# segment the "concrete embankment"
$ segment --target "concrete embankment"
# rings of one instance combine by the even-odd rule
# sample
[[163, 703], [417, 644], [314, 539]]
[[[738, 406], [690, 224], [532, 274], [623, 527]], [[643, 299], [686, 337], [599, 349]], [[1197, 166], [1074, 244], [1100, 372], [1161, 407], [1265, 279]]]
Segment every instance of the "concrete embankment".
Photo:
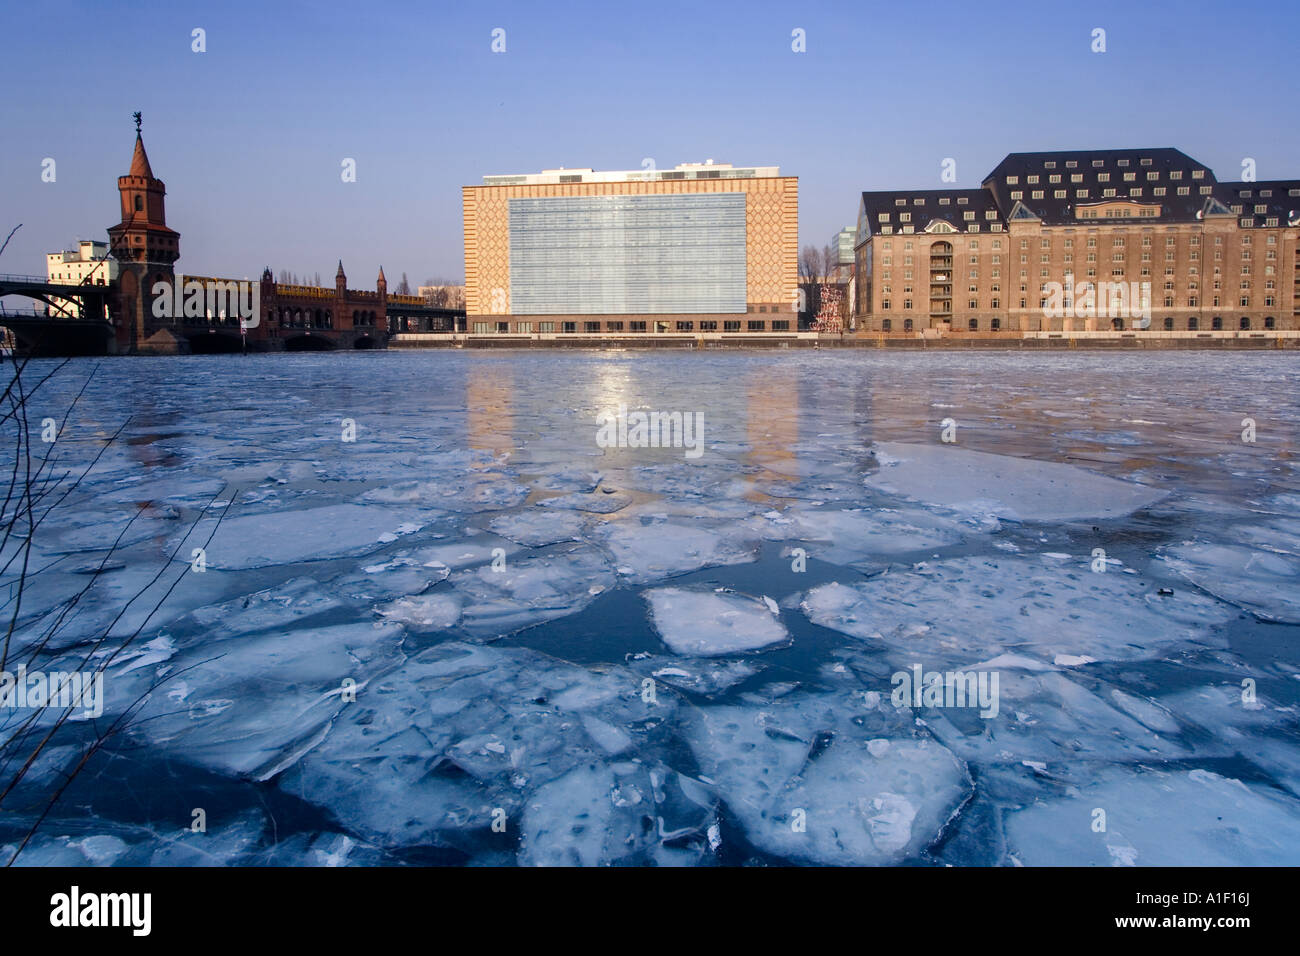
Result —
[[869, 348], [922, 350], [927, 349], [1006, 349], [1037, 350], [1076, 349], [1128, 349], [1163, 350], [1210, 349], [1224, 350], [1300, 348], [1300, 331], [1234, 332], [1025, 332], [932, 334], [924, 333], [846, 333], [842, 335], [819, 333], [706, 334], [672, 333], [615, 335], [573, 334], [524, 335], [515, 334], [403, 333], [392, 336], [388, 347], [403, 349], [436, 348], [506, 349], [529, 348], [608, 349], [656, 349]]

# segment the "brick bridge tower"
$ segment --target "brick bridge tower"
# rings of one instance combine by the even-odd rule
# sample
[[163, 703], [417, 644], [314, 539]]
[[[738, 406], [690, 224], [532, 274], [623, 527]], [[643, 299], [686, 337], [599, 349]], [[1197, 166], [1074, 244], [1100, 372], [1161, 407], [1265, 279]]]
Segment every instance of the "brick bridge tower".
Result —
[[134, 351], [142, 347], [147, 339], [164, 325], [171, 326], [171, 319], [155, 319], [152, 310], [154, 283], [167, 281], [169, 289], [174, 281], [174, 264], [179, 257], [179, 233], [166, 226], [164, 205], [165, 184], [153, 175], [140, 133], [141, 115], [134, 113], [137, 134], [129, 173], [118, 178], [122, 221], [108, 229], [110, 252], [121, 264], [118, 308], [115, 316], [119, 349]]
[[350, 327], [350, 323], [345, 323], [345, 319], [347, 304], [347, 280], [340, 258], [335, 279], [335, 301], [333, 311], [336, 327], [340, 329]]

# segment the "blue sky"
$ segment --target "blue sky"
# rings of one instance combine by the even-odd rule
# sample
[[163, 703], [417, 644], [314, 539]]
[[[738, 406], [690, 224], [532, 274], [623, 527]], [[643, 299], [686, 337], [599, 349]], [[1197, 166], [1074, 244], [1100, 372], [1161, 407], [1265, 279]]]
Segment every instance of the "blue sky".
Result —
[[[460, 188], [489, 174], [530, 172], [560, 166], [618, 169], [704, 160], [780, 167], [800, 179], [800, 242], [821, 245], [856, 216], [857, 193], [865, 189], [938, 187], [941, 160], [955, 158], [959, 186], [975, 186], [1007, 151], [1171, 145], [1206, 163], [1223, 179], [1239, 179], [1243, 157], [1256, 159], [1259, 178], [1300, 178], [1294, 39], [1300, 27], [1300, 3], [1287, 2], [897, 3], [533, 3], [141, 2], [64, 0], [57, 5], [8, 3], [0, 17], [5, 44], [1, 65], [0, 225], [24, 224], [0, 262], [2, 272], [44, 273], [43, 254], [104, 233], [118, 218], [115, 178], [127, 171], [133, 140], [132, 111], [143, 110], [145, 139], [154, 171], [167, 185], [168, 224], [182, 233], [180, 269], [197, 274], [256, 276], [263, 265], [330, 278], [341, 257], [354, 287], [370, 287], [381, 263], [389, 278], [462, 277]], [[344, 157], [357, 160], [357, 182], [340, 181]], [[207, 52], [191, 52], [191, 30], [205, 29]], [[1091, 52], [1093, 28], [1106, 29], [1106, 53]], [[492, 29], [506, 30], [506, 53], [491, 52]], [[56, 182], [40, 181], [45, 157], [56, 160]], [[806, 53], [790, 49], [795, 28], [806, 31]]]

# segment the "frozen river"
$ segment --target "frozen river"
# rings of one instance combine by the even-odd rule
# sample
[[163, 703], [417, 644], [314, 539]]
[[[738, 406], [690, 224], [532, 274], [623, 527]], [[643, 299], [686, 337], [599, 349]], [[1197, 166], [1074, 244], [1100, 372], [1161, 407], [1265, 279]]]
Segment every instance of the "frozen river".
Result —
[[[6, 861], [98, 734], [114, 729], [57, 801], [17, 861], [74, 864], [225, 863], [1233, 865], [1300, 864], [1300, 364], [1293, 354], [754, 353], [391, 353], [73, 360], [40, 389], [29, 410], [33, 451], [73, 493], [43, 498], [19, 604], [17, 540], [5, 541], [6, 625], [18, 606], [6, 670], [102, 672], [101, 714], [73, 713], [0, 806], [0, 850]], [[697, 447], [637, 447], [636, 412], [694, 425]], [[39, 441], [41, 419], [60, 419], [85, 387], [55, 443]], [[0, 707], [6, 740], [32, 712]], [[23, 377], [32, 385], [56, 363], [36, 362]]]

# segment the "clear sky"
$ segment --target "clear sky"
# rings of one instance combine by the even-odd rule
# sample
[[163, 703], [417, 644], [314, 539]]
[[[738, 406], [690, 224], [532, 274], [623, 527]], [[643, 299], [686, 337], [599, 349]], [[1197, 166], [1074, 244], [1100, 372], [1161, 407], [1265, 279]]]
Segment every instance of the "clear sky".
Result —
[[[0, 131], [0, 226], [24, 224], [0, 262], [0, 272], [44, 274], [44, 255], [84, 238], [101, 239], [118, 218], [116, 177], [127, 172], [133, 143], [132, 111], [141, 110], [152, 169], [166, 183], [168, 224], [182, 233], [180, 269], [195, 274], [255, 277], [264, 265], [331, 279], [341, 257], [353, 287], [370, 287], [381, 263], [393, 288], [404, 271], [414, 285], [428, 276], [463, 277], [460, 188], [490, 174], [534, 172], [559, 166], [621, 169], [714, 159], [739, 165], [775, 165], [800, 178], [800, 242], [821, 245], [856, 218], [857, 194], [865, 189], [938, 187], [942, 159], [956, 159], [957, 186], [974, 187], [1007, 151], [1173, 145], [1210, 166], [1221, 179], [1239, 179], [1243, 157], [1255, 159], [1259, 178], [1300, 178], [1296, 45], [1300, 19], [1298, 0], [1059, 2], [692, 2], [359, 3], [224, 0], [220, 3], [8, 0], [0, 13]], [[356, 183], [341, 182], [343, 158], [356, 159]], [[192, 52], [192, 29], [206, 30], [206, 53]], [[1094, 28], [1105, 29], [1105, 53], [1092, 53]], [[505, 53], [491, 50], [493, 29], [505, 29]], [[55, 159], [55, 183], [40, 179], [46, 157]], [[794, 29], [804, 30], [806, 53], [792, 51]]]

